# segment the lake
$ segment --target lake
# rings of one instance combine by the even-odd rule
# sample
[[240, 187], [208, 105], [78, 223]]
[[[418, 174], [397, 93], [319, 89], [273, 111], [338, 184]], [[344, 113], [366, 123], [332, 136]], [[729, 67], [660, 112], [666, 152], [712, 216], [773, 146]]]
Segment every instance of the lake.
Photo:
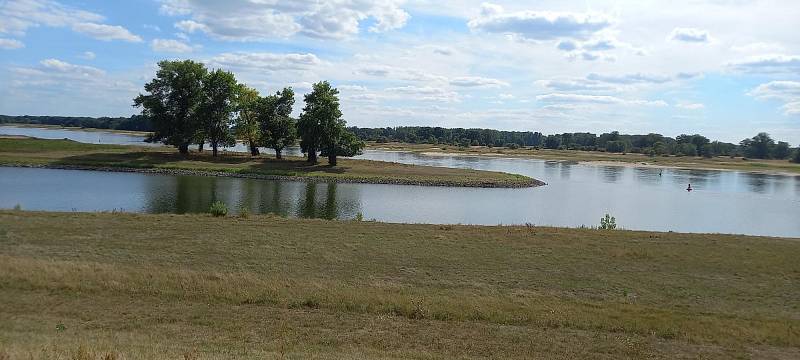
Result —
[[[227, 178], [44, 169], [0, 168], [0, 208], [11, 208], [18, 204], [28, 210], [79, 211], [121, 211], [159, 213], [205, 212], [213, 201], [222, 200], [234, 211], [245, 208], [252, 213], [275, 213], [288, 216], [336, 219], [351, 219], [360, 214], [366, 219], [410, 223], [519, 224], [566, 226], [597, 226], [602, 215], [609, 213], [616, 217], [618, 225], [627, 229], [667, 231], [737, 233], [756, 235], [800, 237], [800, 223], [796, 220], [800, 205], [800, 177], [729, 171], [690, 170], [580, 164], [571, 162], [461, 156], [430, 156], [413, 153], [368, 150], [358, 158], [425, 165], [501, 171], [523, 174], [548, 182], [548, 186], [522, 189], [484, 189], [389, 185], [314, 183]], [[121, 134], [86, 135], [84, 131], [2, 127], [0, 132], [44, 138], [66, 138], [87, 142], [122, 143]], [[689, 182], [695, 190], [691, 192], [684, 191]]]

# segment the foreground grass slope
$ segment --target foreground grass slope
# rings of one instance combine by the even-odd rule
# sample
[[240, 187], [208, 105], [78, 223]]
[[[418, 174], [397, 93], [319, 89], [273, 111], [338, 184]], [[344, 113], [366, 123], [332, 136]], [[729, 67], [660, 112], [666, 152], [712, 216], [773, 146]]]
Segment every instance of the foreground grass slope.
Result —
[[781, 173], [800, 174], [800, 164], [783, 160], [746, 159], [739, 157], [717, 157], [711, 158], [693, 157], [659, 156], [653, 157], [636, 153], [609, 153], [593, 151], [538, 149], [524, 148], [514, 149], [499, 147], [492, 148], [480, 146], [464, 148], [448, 145], [415, 144], [399, 143], [379, 143], [369, 142], [367, 148], [428, 153], [450, 153], [463, 155], [501, 156], [584, 162], [610, 162], [692, 169], [705, 169], [736, 170], [769, 173]]
[[288, 219], [278, 217], [218, 218], [201, 215], [160, 215], [2, 211], [0, 220], [0, 353], [15, 358], [68, 358], [77, 354], [120, 354], [127, 358], [457, 358], [798, 358], [800, 350], [800, 240], [735, 236], [545, 228], [418, 225]]
[[210, 152], [194, 153], [187, 157], [180, 155], [174, 149], [162, 147], [154, 148], [130, 146], [85, 144], [67, 140], [51, 140], [15, 137], [0, 137], [0, 165], [115, 168], [163, 170], [185, 170], [198, 172], [287, 177], [291, 178], [357, 182], [486, 187], [517, 187], [541, 185], [538, 181], [521, 175], [496, 172], [421, 166], [367, 160], [341, 159], [338, 167], [330, 167], [325, 163], [310, 165], [301, 158], [288, 158], [280, 160], [265, 156], [254, 158], [242, 153], [229, 153], [217, 158], [212, 157]]

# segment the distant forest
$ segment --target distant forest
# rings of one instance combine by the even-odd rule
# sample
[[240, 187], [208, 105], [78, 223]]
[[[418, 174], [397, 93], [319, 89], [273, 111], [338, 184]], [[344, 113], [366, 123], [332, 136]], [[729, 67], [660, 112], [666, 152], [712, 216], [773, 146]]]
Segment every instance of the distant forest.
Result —
[[[539, 132], [521, 131], [503, 131], [488, 129], [475, 129], [404, 126], [400, 127], [374, 128], [348, 127], [363, 141], [444, 144], [464, 147], [477, 146], [518, 148], [523, 147], [552, 149], [640, 153], [654, 156], [663, 155], [712, 157], [717, 156], [740, 156], [758, 159], [784, 159], [791, 158], [796, 162], [800, 162], [800, 150], [791, 148], [787, 142], [773, 140], [768, 134], [762, 133], [735, 144], [711, 140], [699, 134], [681, 135], [673, 138], [654, 133], [643, 135], [621, 134], [615, 131], [598, 135], [593, 133], [569, 133], [545, 135]], [[89, 128], [140, 131], [153, 131], [152, 126], [146, 118], [140, 115], [113, 118], [108, 117], [18, 116], [0, 115], [0, 123], [43, 124]]]

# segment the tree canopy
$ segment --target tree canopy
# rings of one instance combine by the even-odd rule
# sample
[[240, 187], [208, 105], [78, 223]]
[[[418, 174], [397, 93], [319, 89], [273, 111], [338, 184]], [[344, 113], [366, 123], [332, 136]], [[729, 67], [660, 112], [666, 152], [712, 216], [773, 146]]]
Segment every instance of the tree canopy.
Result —
[[196, 139], [198, 131], [202, 128], [199, 112], [204, 90], [203, 82], [208, 73], [206, 67], [201, 63], [190, 60], [183, 61], [162, 61], [158, 63], [159, 68], [154, 79], [146, 84], [144, 88], [147, 94], [141, 94], [134, 99], [134, 106], [143, 108], [142, 115], [150, 119], [154, 132], [152, 138], [177, 147], [182, 154], [188, 153], [188, 146]]

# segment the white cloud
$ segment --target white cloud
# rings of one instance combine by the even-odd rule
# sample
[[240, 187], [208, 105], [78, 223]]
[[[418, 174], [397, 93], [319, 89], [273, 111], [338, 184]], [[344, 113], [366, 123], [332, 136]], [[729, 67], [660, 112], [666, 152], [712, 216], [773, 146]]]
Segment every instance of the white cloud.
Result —
[[88, 51], [86, 51], [77, 57], [88, 60], [92, 60], [96, 58], [96, 54], [94, 52]]
[[800, 55], [789, 55], [774, 54], [770, 55], [753, 56], [746, 59], [733, 62], [727, 65], [734, 70], [753, 73], [800, 73]]
[[173, 16], [187, 16], [191, 19], [176, 22], [175, 26], [183, 31], [190, 32], [201, 31], [217, 39], [232, 41], [263, 41], [279, 38], [284, 38], [299, 34], [312, 38], [327, 39], [341, 39], [351, 37], [358, 34], [360, 24], [366, 20], [373, 20], [369, 32], [381, 33], [403, 27], [409, 18], [409, 14], [400, 7], [399, 1], [393, 0], [363, 1], [301, 1], [291, 2], [257, 1], [216, 2], [197, 0], [162, 0], [161, 13]]
[[8, 0], [0, 3], [0, 17], [2, 21], [0, 25], [0, 33], [8, 33], [20, 36], [24, 35], [29, 28], [43, 25], [53, 27], [71, 27], [74, 31], [86, 34], [96, 39], [107, 41], [114, 40], [121, 40], [139, 43], [142, 39], [120, 26], [102, 24], [98, 23], [104, 20], [103, 16], [91, 12], [75, 9], [50, 0]]
[[705, 108], [704, 104], [698, 103], [681, 103], [676, 105], [676, 107], [687, 110], [701, 110]]
[[174, 23], [175, 28], [187, 33], [193, 33], [197, 31], [202, 31], [206, 32], [210, 31], [206, 25], [190, 20], [185, 20]]
[[72, 28], [74, 31], [85, 34], [93, 38], [104, 41], [121, 40], [131, 42], [140, 42], [142, 41], [141, 37], [133, 34], [123, 27], [119, 26], [86, 22], [74, 24]]
[[587, 77], [588, 80], [616, 84], [626, 84], [649, 83], [654, 83], [658, 84], [670, 81], [672, 78], [668, 76], [662, 75], [645, 74], [639, 73], [619, 75], [603, 75], [595, 73], [590, 73]]
[[631, 105], [652, 106], [661, 107], [668, 106], [668, 104], [661, 100], [650, 101], [646, 100], [629, 100], [607, 95], [590, 95], [580, 94], [558, 93], [553, 93], [535, 96], [537, 101], [548, 104], [588, 104], [611, 105]]
[[488, 4], [483, 4], [482, 12], [479, 16], [469, 20], [468, 25], [471, 30], [489, 33], [505, 34], [510, 35], [526, 40], [588, 39], [594, 34], [612, 25], [611, 19], [601, 14], [591, 13], [558, 12], [538, 11], [528, 11], [506, 12], [500, 5]]
[[759, 85], [747, 94], [761, 100], [775, 100], [784, 102], [782, 108], [785, 115], [796, 115], [800, 114], [800, 82], [796, 81], [773, 81]]
[[597, 81], [580, 78], [564, 78], [566, 79], [561, 79], [539, 80], [534, 83], [538, 85], [555, 91], [600, 91], [615, 90], [616, 87], [603, 83]]
[[82, 22], [95, 22], [104, 20], [101, 15], [85, 11], [79, 10], [66, 6], [54, 1], [44, 0], [8, 0], [0, 3], [0, 32], [13, 34], [21, 36], [31, 27], [43, 25], [53, 27], [63, 27]]
[[402, 86], [387, 88], [384, 91], [388, 93], [394, 93], [409, 96], [408, 100], [427, 101], [454, 102], [460, 101], [458, 93], [439, 87], [423, 86], [424, 87], [414, 86]]
[[45, 59], [34, 65], [25, 67], [13, 67], [8, 69], [10, 82], [0, 88], [0, 97], [11, 99], [25, 113], [35, 115], [74, 114], [80, 116], [106, 116], [119, 114], [120, 109], [127, 115], [131, 115], [131, 99], [141, 90], [128, 76], [115, 74], [111, 75], [99, 68], [73, 64], [57, 59]]
[[191, 53], [195, 49], [190, 45], [180, 41], [171, 39], [154, 39], [151, 43], [151, 47], [154, 51], [158, 52], [181, 53]]
[[465, 87], [501, 87], [510, 86], [507, 82], [496, 79], [480, 77], [458, 77], [450, 80], [450, 84], [454, 86]]
[[279, 53], [257, 52], [250, 53], [246, 52], [237, 52], [235, 53], [223, 53], [213, 57], [207, 61], [213, 66], [235, 69], [243, 69], [267, 71], [296, 70], [300, 71], [310, 69], [323, 63], [316, 55], [308, 53], [304, 54], [292, 53], [283, 54]]
[[708, 31], [700, 29], [692, 28], [676, 28], [670, 33], [669, 39], [675, 41], [693, 43], [708, 43], [712, 41], [712, 39]]
[[388, 78], [388, 79], [409, 81], [430, 82], [442, 82], [447, 80], [447, 78], [443, 76], [433, 74], [416, 69], [407, 68], [376, 64], [370, 64], [358, 67], [354, 71], [355, 74], [360, 74], [375, 77]]
[[53, 73], [57, 73], [65, 75], [69, 77], [78, 78], [96, 77], [105, 75], [105, 72], [97, 68], [89, 66], [74, 65], [57, 59], [46, 59], [40, 62], [44, 69], [50, 70]]
[[744, 53], [769, 53], [780, 52], [785, 51], [785, 47], [776, 43], [758, 42], [741, 45], [735, 45], [731, 47], [732, 51]]
[[367, 88], [363, 86], [359, 85], [337, 85], [336, 88], [343, 91], [358, 92], [362, 92], [367, 91]]
[[10, 39], [0, 38], [0, 49], [5, 49], [10, 50], [23, 48], [25, 45], [21, 41], [14, 39]]

